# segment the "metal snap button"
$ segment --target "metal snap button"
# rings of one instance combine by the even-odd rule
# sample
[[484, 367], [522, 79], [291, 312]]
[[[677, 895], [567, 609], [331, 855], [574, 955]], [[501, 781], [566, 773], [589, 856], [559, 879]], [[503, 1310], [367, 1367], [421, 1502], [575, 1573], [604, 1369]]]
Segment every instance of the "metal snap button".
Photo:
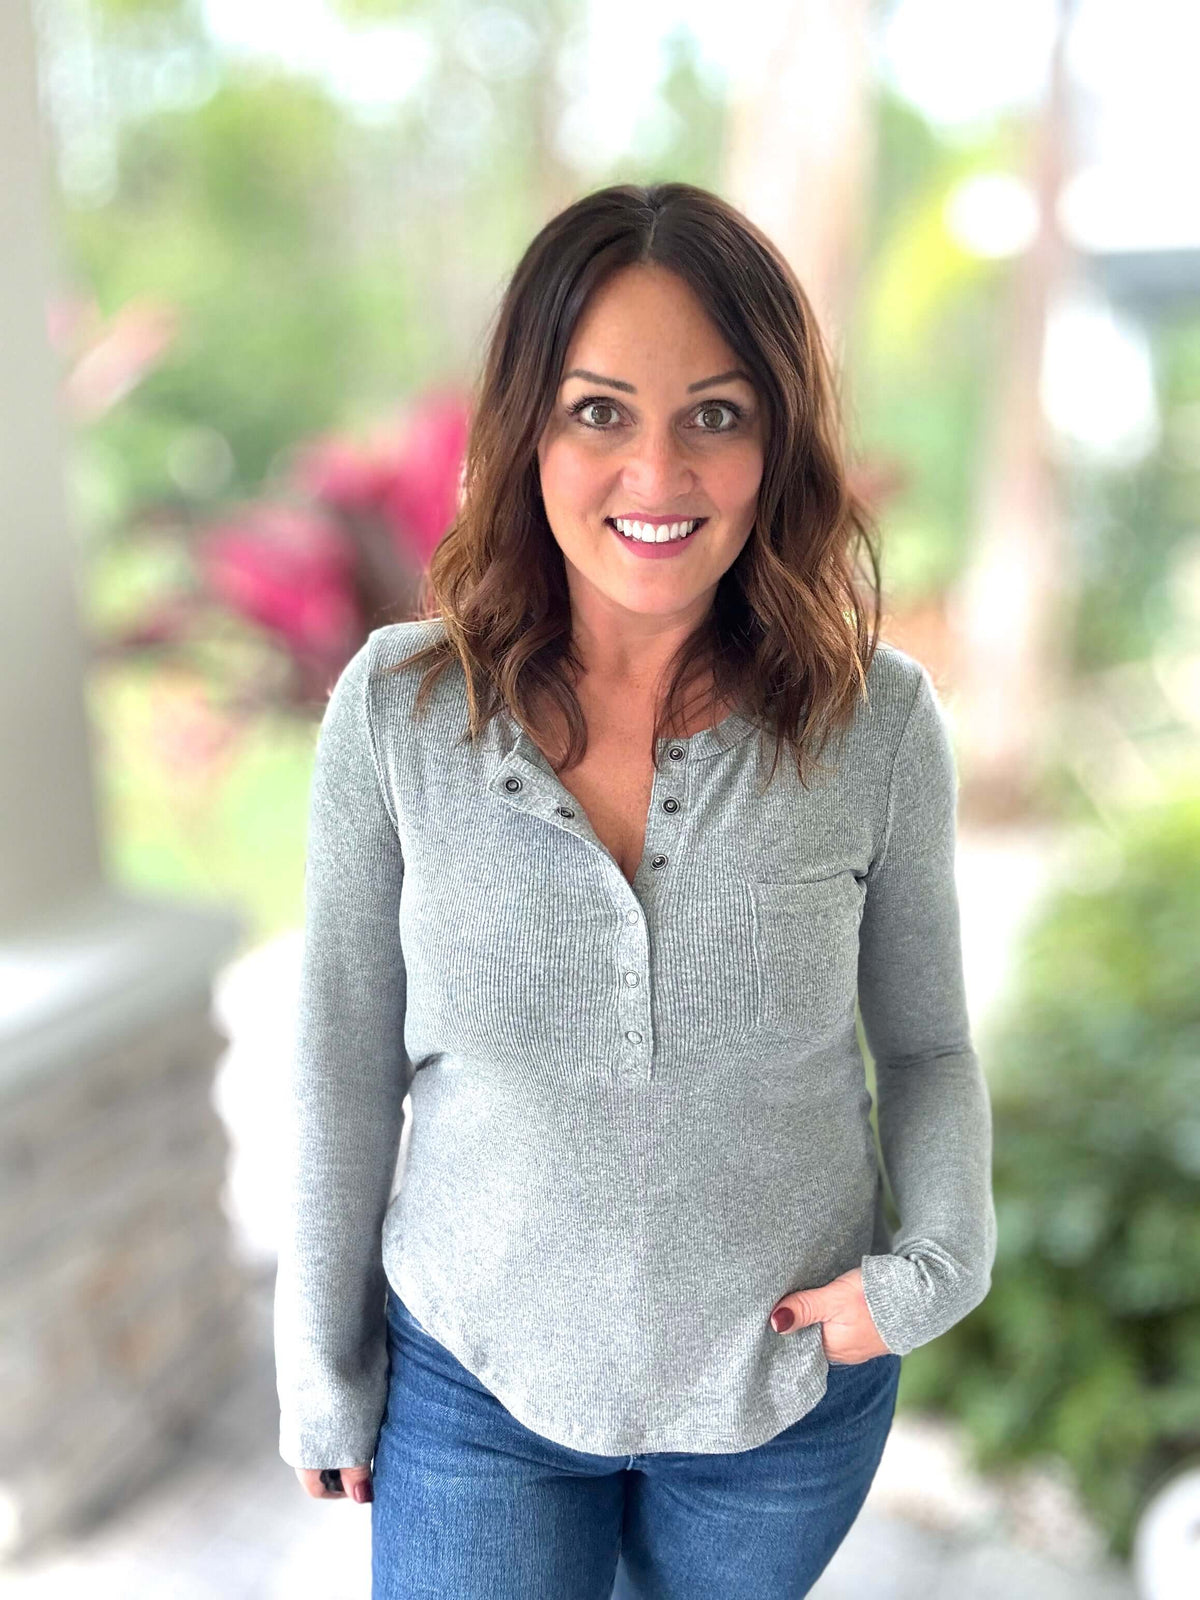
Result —
[[638, 1030], [628, 1030], [625, 1035], [626, 1039], [632, 1043], [641, 1043], [643, 1035]]
[[575, 814], [574, 810], [567, 806], [559, 804], [555, 809], [557, 814], [566, 818], [574, 818]]
[[650, 865], [652, 869], [659, 869], [667, 863], [668, 858], [664, 855], [656, 855], [651, 860]]
[[630, 925], [638, 923], [640, 919], [640, 915], [637, 910], [631, 909], [626, 912], [625, 920]]
[[674, 813], [679, 809], [679, 801], [674, 798], [668, 798], [663, 801], [662, 809], [667, 812]]
[[515, 792], [521, 789], [522, 785], [521, 780], [513, 776], [509, 776], [505, 781], [504, 786], [509, 792]]
[[682, 747], [678, 746], [671, 746], [668, 751], [668, 755], [670, 759], [675, 760], [683, 759], [686, 753]]
[[624, 975], [626, 983], [630, 985], [636, 985], [639, 981], [639, 975], [633, 971], [626, 971]]

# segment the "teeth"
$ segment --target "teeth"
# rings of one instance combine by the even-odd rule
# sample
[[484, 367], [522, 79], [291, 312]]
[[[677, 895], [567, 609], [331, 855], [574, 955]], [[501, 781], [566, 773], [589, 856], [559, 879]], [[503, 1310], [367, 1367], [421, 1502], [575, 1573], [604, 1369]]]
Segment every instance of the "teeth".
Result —
[[666, 542], [684, 537], [693, 531], [701, 519], [695, 519], [674, 524], [658, 526], [620, 519], [612, 519], [615, 527], [626, 537], [642, 542]]

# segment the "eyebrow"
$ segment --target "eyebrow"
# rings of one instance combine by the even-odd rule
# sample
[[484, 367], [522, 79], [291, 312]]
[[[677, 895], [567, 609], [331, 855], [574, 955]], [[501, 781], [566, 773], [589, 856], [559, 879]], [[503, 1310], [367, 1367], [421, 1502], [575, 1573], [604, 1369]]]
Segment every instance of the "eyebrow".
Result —
[[[601, 384], [636, 395], [636, 387], [627, 382], [606, 377], [585, 369], [575, 368], [564, 375], [562, 382], [574, 377]], [[724, 373], [712, 376], [687, 386], [689, 393], [735, 379], [741, 379], [753, 388], [752, 381], [748, 374], [741, 369], [736, 368]]]

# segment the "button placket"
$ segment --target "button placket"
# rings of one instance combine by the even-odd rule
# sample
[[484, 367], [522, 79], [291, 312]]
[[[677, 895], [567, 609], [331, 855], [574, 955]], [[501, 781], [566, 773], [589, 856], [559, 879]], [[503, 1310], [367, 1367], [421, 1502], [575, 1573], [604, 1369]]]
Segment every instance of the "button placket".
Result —
[[[626, 904], [617, 952], [618, 1018], [619, 1036], [616, 1067], [617, 1078], [625, 1082], [651, 1081], [653, 1045], [650, 1002], [649, 938], [644, 909], [638, 901], [636, 907]], [[499, 771], [498, 791], [510, 804], [569, 832], [603, 854], [609, 873], [620, 879], [617, 889], [626, 900], [637, 897], [609, 853], [581, 819], [562, 785], [536, 763], [514, 750], [509, 752]], [[654, 802], [648, 818], [646, 848], [653, 851], [646, 858], [650, 886], [663, 884], [682, 817], [686, 784], [685, 767], [689, 752], [687, 740], [664, 740], [668, 766], [655, 771]], [[663, 787], [670, 791], [658, 798]]]
[[[629, 909], [625, 917], [632, 933], [621, 943], [619, 977], [621, 987], [618, 1011], [623, 1038], [617, 1072], [622, 1082], [650, 1081], [652, 1074], [652, 1031], [651, 1027], [649, 945], [642, 913]], [[656, 769], [645, 844], [651, 883], [658, 882], [670, 859], [668, 852], [657, 848], [662, 830], [675, 827], [662, 819], [679, 817], [683, 809], [684, 769], [688, 749], [683, 741], [666, 741], [666, 754], [670, 767]], [[641, 924], [637, 936], [632, 935], [633, 926]], [[637, 959], [631, 955], [636, 936]], [[663, 786], [671, 791], [659, 798]]]
[[626, 1082], [647, 1081], [651, 1078], [652, 1034], [649, 1001], [649, 938], [644, 913], [629, 907], [624, 914], [624, 926], [618, 941], [618, 1023], [621, 1033], [616, 1068], [618, 1080]]
[[670, 791], [651, 808], [645, 845], [648, 852], [655, 845], [653, 852], [646, 857], [648, 866], [653, 876], [650, 882], [661, 881], [661, 874], [668, 865], [677, 834], [677, 827], [670, 826], [667, 851], [656, 847], [668, 825], [664, 822], [660, 828], [661, 817], [679, 818], [682, 811], [685, 780], [684, 766], [688, 753], [686, 741], [674, 739], [663, 741], [669, 766], [656, 771], [654, 781], [655, 793], [662, 786], [670, 785]]

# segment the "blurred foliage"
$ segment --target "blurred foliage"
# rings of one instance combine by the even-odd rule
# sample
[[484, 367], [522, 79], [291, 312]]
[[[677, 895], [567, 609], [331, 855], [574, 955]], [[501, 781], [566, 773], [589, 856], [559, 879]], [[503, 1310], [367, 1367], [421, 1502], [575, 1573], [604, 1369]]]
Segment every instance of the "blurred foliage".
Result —
[[332, 8], [350, 21], [378, 22], [402, 19], [420, 9], [420, 0], [331, 0]]
[[[150, 660], [96, 668], [87, 678], [90, 721], [99, 732], [97, 807], [104, 822], [108, 875], [132, 891], [235, 906], [244, 920], [242, 951], [297, 926], [301, 918], [308, 787], [316, 734], [313, 717], [279, 712], [261, 713], [253, 722], [230, 719], [212, 688], [212, 675], [167, 671]], [[231, 632], [229, 640], [213, 642], [213, 649], [249, 654], [257, 648], [265, 673], [272, 669], [260, 644]]]
[[1080, 465], [1072, 475], [1075, 526], [1079, 531], [1080, 574], [1076, 640], [1077, 661], [1084, 670], [1147, 657], [1179, 626], [1176, 595], [1172, 592], [1173, 558], [1200, 531], [1200, 312], [1179, 313], [1148, 325], [1161, 427], [1156, 446], [1136, 465], [1116, 472]]
[[111, 27], [126, 28], [130, 26], [158, 28], [169, 27], [176, 31], [191, 31], [199, 28], [202, 11], [200, 0], [92, 0], [95, 15]]
[[[1007, 291], [1010, 262], [976, 257], [956, 242], [944, 219], [955, 186], [977, 174], [1023, 170], [1026, 129], [1020, 119], [1003, 120], [968, 139], [941, 140], [916, 110], [883, 89], [877, 99], [877, 165], [857, 317], [847, 332], [845, 362], [854, 436], [864, 453], [902, 461], [910, 486], [887, 505], [885, 574], [890, 594], [908, 604], [943, 592], [958, 580], [970, 555], [976, 489], [1004, 323], [996, 316]], [[1060, 454], [1061, 481], [1077, 573], [1072, 616], [1073, 665], [1082, 673], [1149, 656], [1179, 622], [1172, 584], [1176, 556], [1200, 526], [1200, 316], [1186, 309], [1170, 316], [1149, 312], [1139, 321], [1151, 346], [1161, 431], [1157, 445], [1133, 465], [1095, 460], [1068, 446]]]
[[[601, 161], [608, 137], [599, 127], [587, 177], [566, 170], [554, 146], [554, 126], [569, 91], [558, 84], [568, 52], [580, 48], [583, 14], [560, 0], [514, 0], [506, 5], [344, 2], [340, 8], [353, 22], [402, 22], [429, 51], [427, 67], [403, 99], [368, 114], [312, 79], [208, 53], [191, 0], [89, 0], [97, 26], [85, 66], [63, 42], [59, 76], [80, 73], [76, 92], [63, 103], [64, 130], [78, 122], [77, 97], [96, 96], [92, 115], [109, 119], [116, 150], [115, 187], [98, 203], [59, 198], [68, 280], [107, 316], [142, 295], [179, 308], [183, 329], [170, 356], [112, 411], [78, 432], [73, 473], [82, 524], [98, 556], [146, 513], [207, 511], [257, 492], [284, 468], [287, 451], [307, 436], [336, 426], [363, 427], [412, 391], [473, 376], [483, 331], [508, 270], [545, 215], [582, 188], [663, 169], [708, 185], [719, 180], [723, 92], [701, 72], [696, 41], [682, 28], [665, 40], [661, 115], [642, 128], [644, 154]], [[160, 56], [186, 41], [214, 73], [199, 103], [128, 105]], [[214, 437], [224, 470], [189, 474], [178, 466]], [[50, 13], [66, 0], [43, 0]]]
[[704, 71], [697, 42], [685, 27], [678, 27], [663, 41], [664, 69], [658, 95], [670, 115], [669, 133], [650, 160], [617, 164], [610, 181], [653, 182], [669, 174], [672, 180], [690, 182], [711, 189], [719, 189], [727, 120], [727, 108], [722, 84], [716, 82]]
[[347, 230], [347, 197], [351, 187], [341, 156], [342, 115], [317, 86], [277, 78], [254, 84], [229, 82], [191, 111], [159, 112], [128, 127], [122, 136], [120, 197], [103, 208], [73, 211], [65, 222], [72, 259], [106, 313], [138, 294], [153, 292], [182, 309], [184, 332], [171, 358], [88, 435], [88, 449], [105, 460], [106, 476], [122, 484], [116, 528], [149, 503], [187, 498], [172, 478], [164, 429], [184, 438], [197, 425], [215, 428], [230, 446], [234, 471], [221, 490], [237, 496], [259, 487], [278, 453], [298, 438], [333, 425], [363, 366], [399, 356], [392, 331], [417, 321], [408, 297], [404, 257], [395, 261], [385, 305], [373, 280], [368, 317], [358, 276], [341, 240]]
[[[365, 113], [318, 82], [215, 56], [215, 89], [202, 102], [118, 117], [118, 183], [105, 204], [65, 207], [70, 268], [109, 313], [136, 295], [154, 295], [181, 307], [185, 325], [171, 357], [114, 411], [80, 437], [75, 473], [86, 527], [119, 536], [145, 507], [202, 508], [257, 492], [303, 436], [338, 425], [360, 425], [412, 389], [468, 377], [507, 268], [547, 213], [586, 187], [670, 176], [721, 187], [726, 91], [684, 24], [664, 39], [660, 91], [629, 135], [612, 141], [601, 118], [582, 167], [563, 152], [557, 123], [576, 98], [588, 13], [563, 1], [339, 0], [332, 6], [350, 28], [397, 28], [429, 54], [423, 71], [396, 104]], [[909, 485], [887, 506], [887, 580], [898, 604], [914, 603], [953, 584], [968, 557], [978, 459], [1006, 265], [964, 251], [945, 223], [947, 198], [971, 174], [1019, 168], [1028, 125], [1018, 117], [947, 139], [880, 83], [876, 153], [859, 309], [844, 350], [853, 436], [862, 454], [903, 463]], [[1173, 523], [1155, 503], [1163, 474], [1150, 462], [1140, 474], [1118, 476], [1108, 497], [1079, 500], [1079, 540], [1090, 566], [1105, 559], [1084, 609], [1085, 652], [1121, 652], [1153, 625], [1140, 610], [1145, 591], [1162, 588]], [[119, 62], [170, 40], [203, 44], [203, 12], [190, 0], [89, 0], [103, 25], [97, 47], [98, 79], [120, 86]], [[179, 470], [213, 436], [223, 445], [211, 474]], [[1115, 536], [1090, 528], [1093, 513]]]
[[964, 1425], [981, 1469], [1002, 1469], [1049, 1454], [1064, 1459], [1115, 1556], [1127, 1558], [1139, 1508], [1164, 1474], [1200, 1451], [1200, 949], [1195, 908], [1200, 904], [1200, 797], [1192, 793], [1131, 814], [1084, 852], [1070, 885], [1055, 890], [1022, 947], [1006, 1018], [985, 1046], [994, 1114], [994, 1185], [1000, 1241], [991, 1290], [981, 1306], [943, 1336], [905, 1357], [899, 1404], [950, 1410]]
[[997, 299], [1008, 265], [969, 253], [956, 240], [945, 223], [947, 203], [955, 186], [975, 174], [1009, 168], [1017, 158], [1020, 126], [1003, 123], [964, 142], [940, 139], [917, 111], [882, 87], [877, 100], [876, 170], [862, 280], [855, 319], [847, 331], [845, 358], [852, 434], [860, 451], [902, 461], [910, 486], [887, 505], [886, 579], [890, 596], [910, 604], [943, 591], [957, 580], [969, 555], [980, 447], [991, 391], [983, 376], [993, 367]]
[[[361, 433], [405, 396], [470, 378], [507, 273], [538, 226], [578, 193], [611, 182], [679, 178], [722, 189], [727, 87], [684, 23], [664, 39], [661, 85], [629, 130], [602, 113], [580, 120], [589, 10], [565, 0], [328, 0], [347, 27], [384, 40], [415, 66], [409, 85], [391, 101], [359, 105], [316, 76], [289, 75], [278, 62], [240, 59], [209, 35], [202, 0], [38, 0], [46, 18], [48, 104], [65, 171], [113, 168], [82, 197], [66, 185], [58, 199], [66, 286], [108, 319], [139, 299], [175, 308], [179, 330], [166, 355], [106, 411], [77, 430], [69, 465], [85, 556], [84, 601], [97, 632], [177, 565], [163, 551], [233, 505], [278, 491], [302, 442], [332, 429]], [[859, 306], [844, 349], [850, 429], [857, 455], [902, 466], [906, 484], [886, 507], [885, 581], [898, 608], [945, 591], [969, 558], [975, 481], [1008, 265], [964, 252], [946, 223], [946, 202], [964, 177], [1022, 167], [1027, 123], [1018, 117], [946, 138], [881, 82]], [[1168, 564], [1183, 530], [1196, 527], [1194, 449], [1200, 345], [1195, 325], [1163, 324], [1153, 332], [1167, 410], [1164, 448], [1132, 472], [1075, 474], [1073, 522], [1084, 585], [1079, 653], [1089, 667], [1152, 649], [1171, 603]]]

